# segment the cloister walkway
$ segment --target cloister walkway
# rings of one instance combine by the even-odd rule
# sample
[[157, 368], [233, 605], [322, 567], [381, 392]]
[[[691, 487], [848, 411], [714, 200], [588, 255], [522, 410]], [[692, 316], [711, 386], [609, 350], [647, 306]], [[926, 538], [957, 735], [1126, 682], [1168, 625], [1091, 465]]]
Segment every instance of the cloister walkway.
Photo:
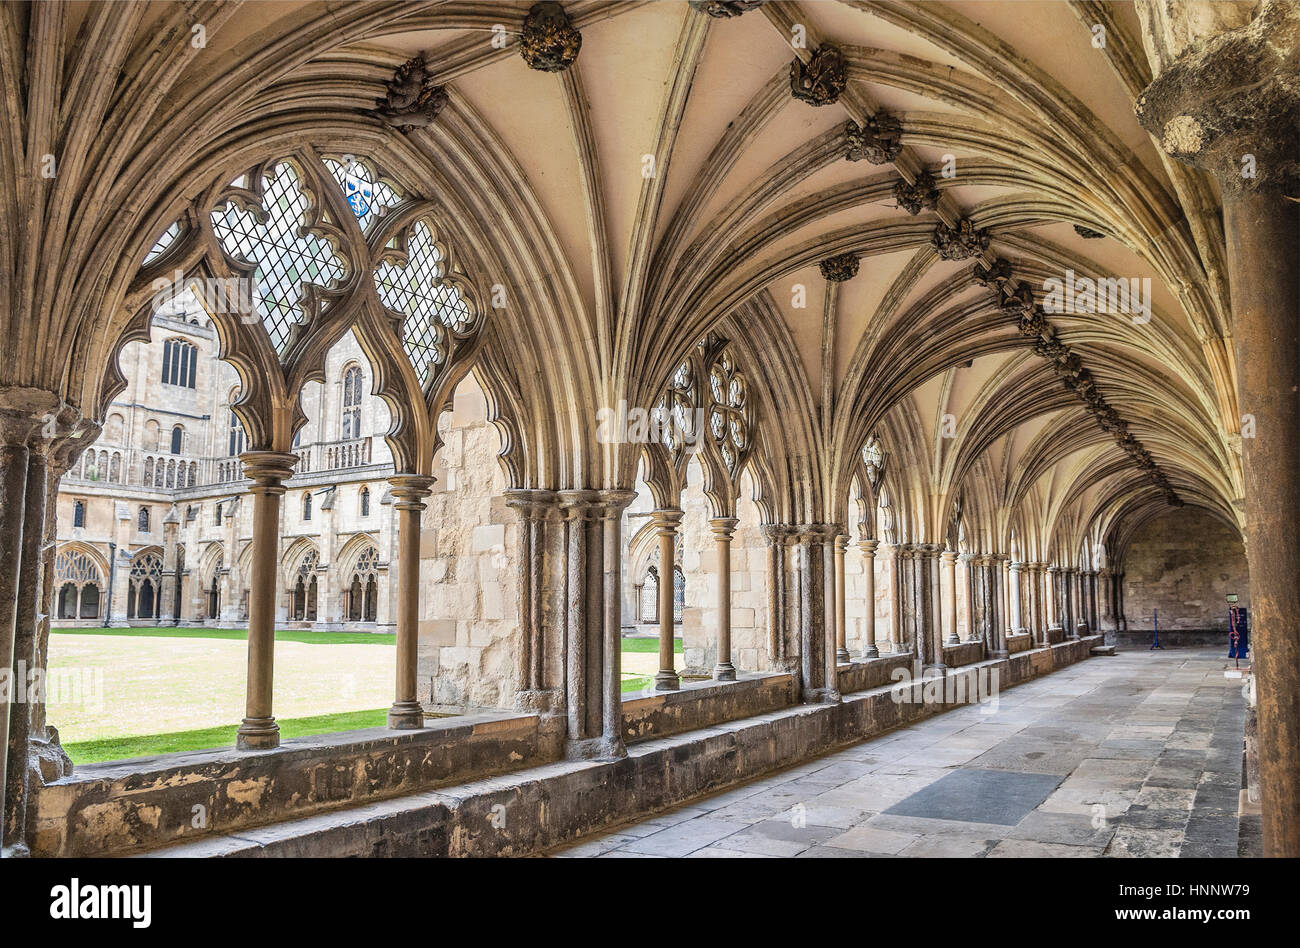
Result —
[[1232, 663], [1218, 650], [1129, 651], [1083, 662], [1005, 691], [989, 705], [965, 707], [672, 810], [551, 851], [551, 855], [615, 857], [942, 856], [963, 857], [1228, 856], [1253, 855], [1259, 840], [1239, 837], [1238, 814], [1245, 704], [1240, 681], [1223, 676]]

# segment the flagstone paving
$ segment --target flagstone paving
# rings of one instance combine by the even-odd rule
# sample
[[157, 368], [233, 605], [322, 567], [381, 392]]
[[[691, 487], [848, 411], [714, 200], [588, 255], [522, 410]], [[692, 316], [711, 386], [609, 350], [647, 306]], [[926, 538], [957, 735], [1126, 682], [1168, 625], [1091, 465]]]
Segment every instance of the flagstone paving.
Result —
[[1238, 808], [1245, 707], [1240, 680], [1224, 679], [1224, 669], [1232, 664], [1217, 650], [1132, 651], [1091, 659], [1003, 692], [994, 705], [965, 707], [633, 823], [620, 825], [550, 852], [553, 856], [615, 858], [692, 857], [956, 857], [1237, 856]]

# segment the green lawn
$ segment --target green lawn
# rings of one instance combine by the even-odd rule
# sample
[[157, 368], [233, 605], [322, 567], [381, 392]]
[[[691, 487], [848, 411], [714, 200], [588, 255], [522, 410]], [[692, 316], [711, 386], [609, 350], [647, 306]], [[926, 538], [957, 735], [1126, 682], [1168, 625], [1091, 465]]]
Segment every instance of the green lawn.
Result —
[[[51, 699], [47, 713], [75, 764], [231, 746], [244, 711], [248, 631], [175, 627], [167, 628], [72, 628], [51, 630], [50, 673], [78, 675], [85, 686], [81, 698]], [[284, 738], [384, 726], [387, 706], [392, 699], [395, 634], [285, 630], [276, 632], [275, 667], [275, 711]], [[657, 638], [622, 638], [622, 693], [636, 693], [651, 685], [659, 663]], [[680, 637], [673, 642], [677, 655], [683, 653]]]
[[[648, 652], [657, 654], [659, 649], [659, 641], [658, 637], [648, 638], [635, 638], [624, 636], [622, 640], [622, 653], [643, 653]], [[674, 637], [674, 652], [682, 655], [683, 649], [681, 637]]]
[[[96, 635], [110, 636], [207, 639], [234, 641], [247, 641], [247, 629], [219, 629], [198, 627], [130, 628], [95, 628], [51, 628], [51, 634]], [[396, 633], [354, 633], [302, 630], [276, 630], [275, 641], [328, 645], [349, 644], [374, 645], [395, 645]]]
[[[82, 742], [63, 745], [75, 764], [84, 764], [188, 751], [215, 749], [234, 746], [238, 725]], [[387, 709], [323, 715], [277, 721], [282, 739], [385, 726], [387, 722]]]

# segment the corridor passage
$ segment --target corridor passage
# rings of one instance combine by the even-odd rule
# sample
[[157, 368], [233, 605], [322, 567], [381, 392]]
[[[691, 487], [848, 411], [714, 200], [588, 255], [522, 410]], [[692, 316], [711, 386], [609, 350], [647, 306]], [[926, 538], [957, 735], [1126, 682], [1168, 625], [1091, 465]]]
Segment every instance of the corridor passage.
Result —
[[924, 856], [955, 857], [1238, 856], [1238, 809], [1245, 707], [1241, 682], [1223, 676], [1232, 663], [1218, 650], [1172, 650], [1132, 651], [1086, 661], [1003, 692], [995, 704], [960, 709], [638, 822], [625, 824], [550, 853], [557, 856], [639, 857]]

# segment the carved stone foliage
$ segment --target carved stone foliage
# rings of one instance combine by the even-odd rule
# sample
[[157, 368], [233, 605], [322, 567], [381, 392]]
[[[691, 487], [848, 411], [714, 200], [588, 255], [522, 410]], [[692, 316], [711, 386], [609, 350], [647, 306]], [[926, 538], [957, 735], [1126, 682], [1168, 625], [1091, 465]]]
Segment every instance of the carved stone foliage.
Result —
[[1077, 235], [1085, 239], [1096, 239], [1105, 238], [1105, 234], [1082, 225], [1076, 224], [1072, 226]]
[[690, 5], [696, 10], [714, 18], [730, 18], [739, 16], [744, 13], [762, 6], [767, 0], [691, 0]]
[[852, 253], [845, 253], [823, 259], [819, 264], [820, 272], [828, 282], [846, 282], [858, 274], [860, 262], [858, 256]]
[[846, 88], [847, 76], [843, 55], [837, 46], [824, 42], [806, 64], [797, 58], [791, 63], [790, 76], [791, 92], [795, 98], [815, 106], [823, 106], [835, 103]]
[[955, 229], [944, 223], [937, 225], [932, 237], [932, 243], [941, 258], [945, 260], [961, 260], [980, 255], [989, 246], [990, 238], [986, 230], [974, 228], [969, 219], [962, 218]]
[[539, 71], [558, 72], [567, 69], [576, 59], [582, 46], [582, 38], [560, 3], [547, 1], [533, 4], [524, 20], [520, 41], [520, 53], [529, 67]]
[[874, 165], [881, 165], [894, 161], [902, 151], [901, 138], [902, 126], [898, 119], [886, 113], [881, 113], [861, 125], [850, 119], [845, 127], [847, 146], [846, 158], [850, 161], [865, 160]]
[[430, 126], [449, 101], [445, 88], [435, 84], [422, 56], [416, 56], [399, 66], [393, 78], [387, 84], [387, 92], [384, 98], [377, 100], [374, 114], [388, 124], [404, 132]]
[[904, 179], [895, 183], [894, 192], [898, 205], [912, 215], [916, 215], [923, 209], [935, 209], [941, 196], [935, 184], [935, 179], [928, 173], [922, 171], [914, 184], [908, 184]]
[[999, 258], [990, 267], [986, 267], [982, 264], [976, 264], [973, 269], [973, 278], [982, 286], [991, 287], [999, 291], [1011, 280], [1011, 271], [1009, 261]]
[[1128, 426], [1102, 396], [1090, 371], [1084, 367], [1079, 356], [1057, 338], [1055, 329], [1048, 321], [1042, 308], [1034, 303], [1032, 291], [1024, 282], [1013, 279], [1009, 262], [998, 258], [992, 266], [974, 265], [972, 276], [981, 285], [994, 289], [998, 308], [1008, 318], [1017, 320], [1020, 333], [1032, 339], [1035, 353], [1052, 363], [1051, 367], [1066, 389], [1075, 393], [1086, 405], [1102, 429], [1113, 436], [1117, 444], [1163, 493], [1167, 503], [1172, 506], [1183, 506], [1183, 502], [1150, 454], [1128, 430]]

